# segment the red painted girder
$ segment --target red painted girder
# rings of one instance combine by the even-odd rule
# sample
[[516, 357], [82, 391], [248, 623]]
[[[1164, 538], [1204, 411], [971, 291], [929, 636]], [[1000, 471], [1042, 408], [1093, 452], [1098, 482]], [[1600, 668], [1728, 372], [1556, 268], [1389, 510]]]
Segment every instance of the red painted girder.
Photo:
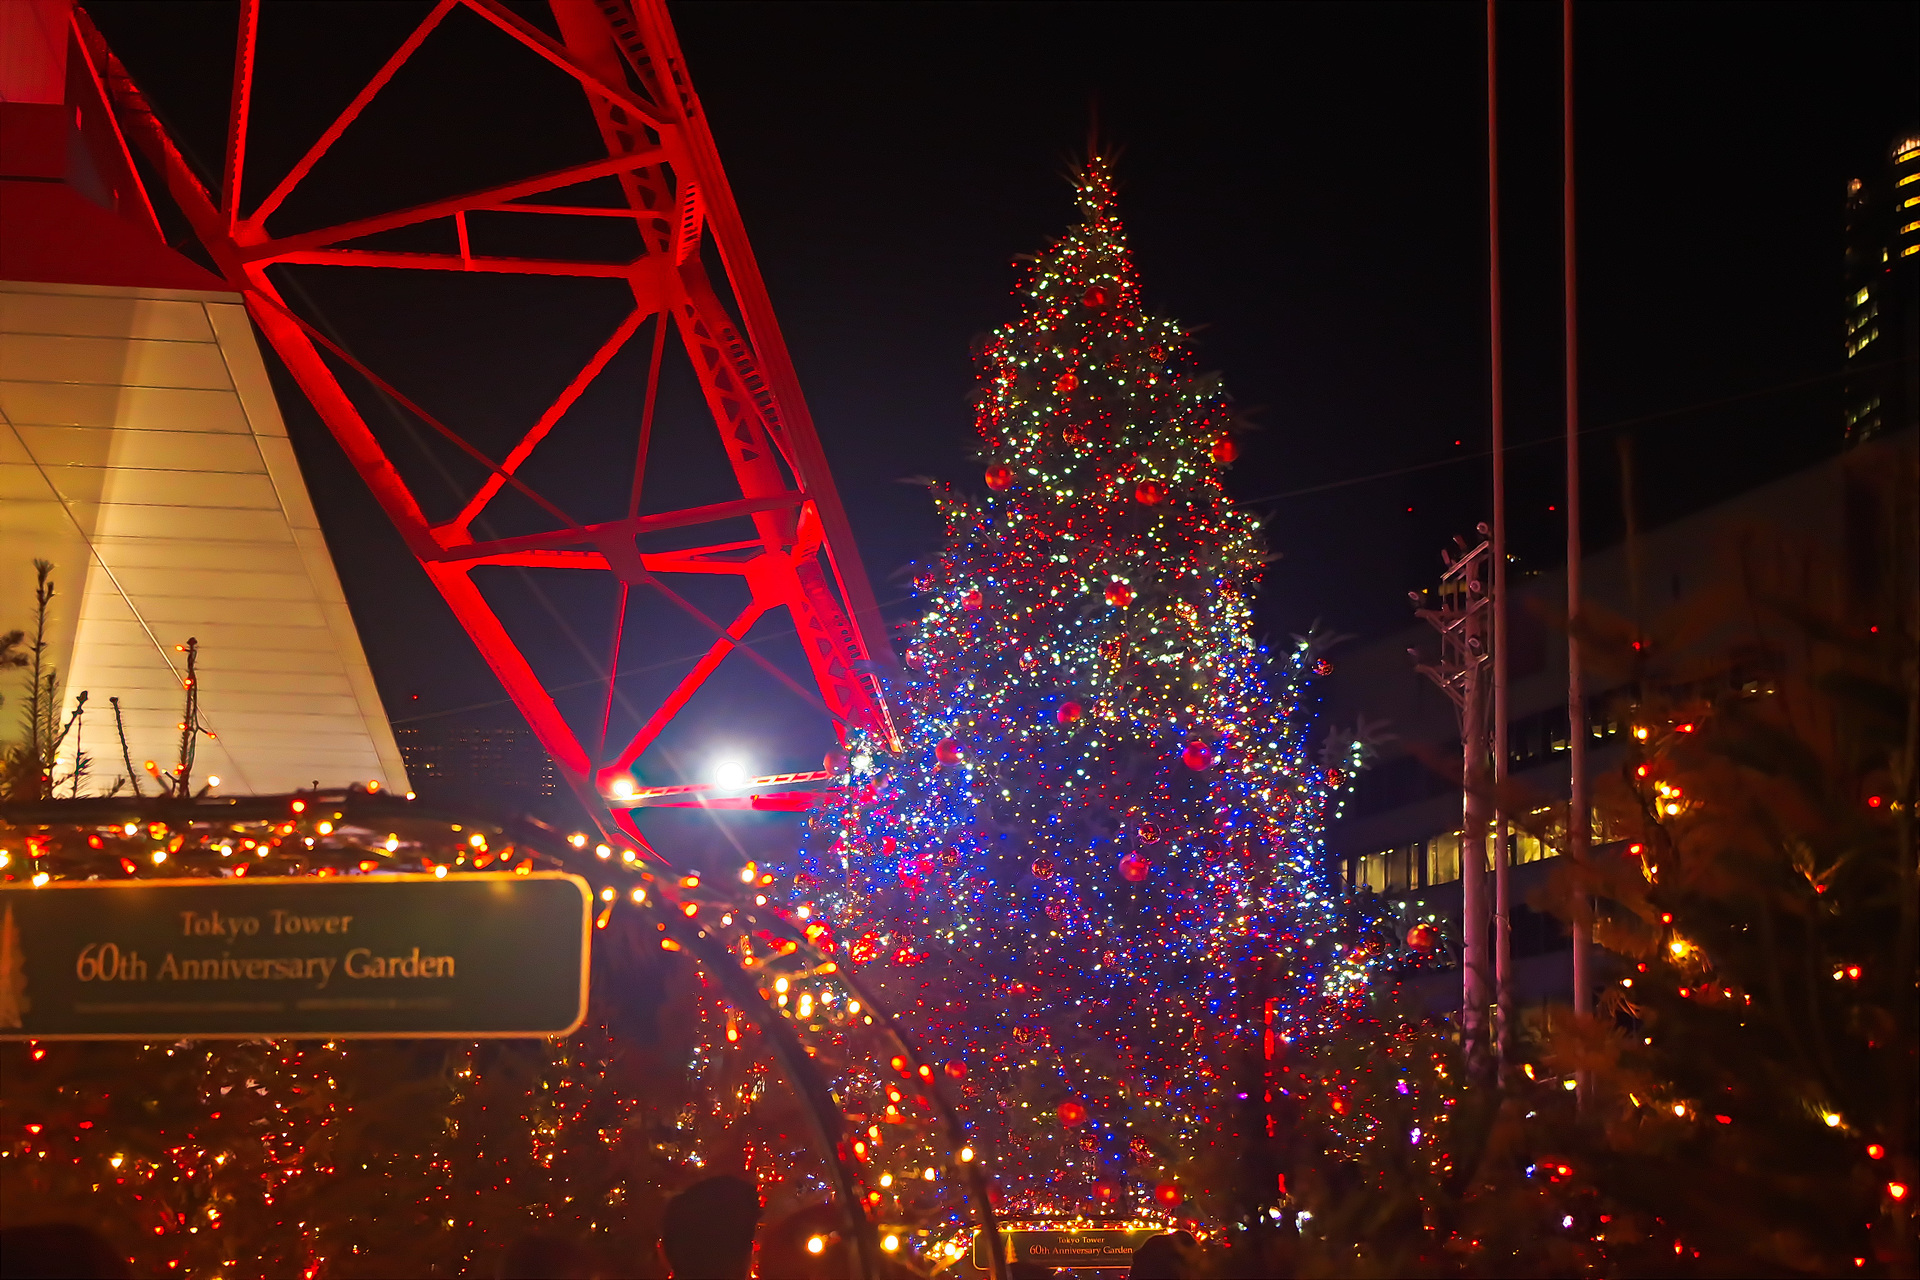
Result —
[[[622, 582], [619, 636], [633, 587], [643, 587], [717, 635], [708, 653], [613, 760], [628, 767], [734, 648], [797, 690], [790, 677], [740, 641], [753, 619], [778, 606], [791, 611], [823, 707], [834, 720], [891, 732], [867, 661], [892, 659], [883, 642], [868, 646], [860, 622], [873, 623], [872, 599], [730, 193], [662, 7], [647, 3], [629, 23], [618, 0], [554, 0], [565, 43], [556, 43], [492, 0], [465, 0], [466, 6], [581, 83], [601, 129], [608, 158], [277, 240], [263, 224], [460, 0], [442, 0], [249, 218], [235, 212], [244, 171], [256, 9], [248, 0], [236, 56], [233, 117], [217, 207], [83, 15], [75, 15], [130, 134], [165, 175], [169, 192], [318, 411], [583, 802], [644, 846], [629, 814], [610, 812], [598, 785], [613, 766], [598, 771], [469, 574], [486, 564], [613, 571]], [[265, 271], [275, 264], [627, 279], [635, 310], [583, 365], [501, 463], [494, 462], [287, 308]], [[582, 524], [514, 475], [647, 316], [669, 313], [693, 364], [743, 498], [677, 512], [638, 515], [662, 332], [658, 326], [629, 517]], [[491, 472], [455, 520], [432, 527], [335, 375], [328, 356], [349, 366]], [[634, 261], [605, 263], [473, 257], [465, 214], [483, 211], [636, 219], [648, 250]], [[567, 527], [519, 538], [473, 543], [467, 531], [497, 493], [511, 484]], [[752, 600], [725, 629], [660, 580], [672, 573], [729, 574], [744, 579]], [[643, 533], [746, 517], [758, 539], [664, 553], [640, 553], [633, 540]], [[461, 252], [455, 256], [356, 249], [346, 241], [441, 219], [453, 220]], [[618, 181], [627, 210], [513, 204], [514, 200], [605, 176]], [[751, 338], [741, 336], [708, 279], [696, 245], [711, 230]], [[648, 104], [627, 87], [629, 70], [659, 101]]]

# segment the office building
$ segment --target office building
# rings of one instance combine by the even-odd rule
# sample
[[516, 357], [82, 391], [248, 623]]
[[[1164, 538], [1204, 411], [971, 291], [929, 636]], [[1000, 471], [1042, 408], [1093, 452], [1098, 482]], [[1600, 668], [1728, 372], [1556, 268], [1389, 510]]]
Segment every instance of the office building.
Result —
[[476, 805], [498, 811], [543, 812], [558, 795], [558, 779], [552, 760], [526, 726], [465, 725], [444, 721], [428, 721], [416, 726], [402, 725], [394, 731], [406, 770], [422, 802], [439, 805]]
[[[1407, 650], [1435, 651], [1432, 628], [1412, 621], [1407, 629], [1333, 658], [1335, 669], [1324, 685], [1323, 724], [1349, 726], [1362, 716], [1392, 735], [1328, 832], [1332, 880], [1375, 895], [1402, 935], [1416, 922], [1432, 920], [1452, 943], [1459, 939], [1462, 812], [1460, 739], [1454, 704], [1416, 668]], [[1916, 434], [1911, 429], [1882, 439], [1639, 536], [1636, 591], [1623, 545], [1598, 551], [1582, 561], [1585, 598], [1619, 616], [1652, 622], [1683, 597], [1726, 580], [1729, 550], [1746, 532], [1771, 529], [1837, 563], [1850, 607], [1889, 619], [1913, 608], [1912, 554], [1889, 554], [1890, 503], [1912, 505], [1915, 470]], [[1549, 619], [1564, 615], [1564, 570], [1512, 577], [1509, 646], [1509, 772], [1513, 783], [1535, 795], [1541, 807], [1564, 801], [1568, 790], [1567, 668], [1564, 635]], [[1512, 844], [1512, 929], [1516, 995], [1522, 1003], [1570, 999], [1570, 942], [1557, 920], [1522, 905], [1550, 871], [1555, 852], [1527, 834], [1516, 834]], [[1590, 673], [1588, 773], [1593, 778], [1619, 767], [1629, 725], [1623, 695]], [[1439, 1008], [1460, 997], [1457, 971], [1414, 984]], [[1595, 839], [1604, 850], [1608, 833], [1599, 828]]]
[[1848, 443], [1861, 442], [1920, 421], [1920, 256], [1920, 129], [1900, 134], [1890, 146], [1880, 172], [1848, 182], [1846, 200], [1844, 288], [1844, 350], [1847, 374], [1844, 396], [1844, 430]]

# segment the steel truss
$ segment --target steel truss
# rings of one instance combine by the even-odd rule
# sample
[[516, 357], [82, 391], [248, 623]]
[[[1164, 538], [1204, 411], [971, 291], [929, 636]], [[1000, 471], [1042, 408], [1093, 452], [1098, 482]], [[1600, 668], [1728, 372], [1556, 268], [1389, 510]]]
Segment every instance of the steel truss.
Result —
[[[634, 808], [666, 797], [630, 786], [628, 772], [728, 656], [737, 650], [830, 715], [842, 742], [851, 726], [895, 740], [873, 663], [892, 664], [875, 603], [723, 169], [662, 0], [550, 0], [558, 40], [495, 0], [440, 0], [296, 163], [251, 210], [239, 206], [247, 165], [260, 0], [241, 0], [227, 139], [217, 184], [204, 183], [83, 11], [75, 10], [76, 31], [124, 134], [158, 171], [197, 238], [279, 356], [602, 831], [657, 857], [634, 821]], [[273, 268], [297, 266], [622, 280], [633, 306], [507, 454], [493, 458], [424, 409], [288, 303]], [[604, 157], [322, 228], [278, 234], [268, 225], [339, 140], [458, 9], [465, 9], [577, 83], [597, 122]], [[487, 566], [606, 572], [619, 582], [599, 742], [590, 747], [567, 721], [473, 574]], [[637, 420], [637, 459], [625, 517], [584, 521], [522, 479], [520, 469], [617, 355], [654, 318], [647, 389]], [[686, 509], [640, 514], [667, 331], [685, 347], [740, 497]], [[341, 381], [343, 369], [363, 380], [489, 473], [453, 519], [432, 522]], [[668, 610], [691, 618], [712, 637], [709, 647], [625, 743], [606, 742], [624, 637]], [[473, 214], [630, 221], [644, 246], [631, 260], [560, 260], [476, 254], [467, 221]], [[741, 641], [761, 617], [783, 608], [791, 615], [813, 679], [809, 689]], [[751, 593], [734, 618], [713, 619], [669, 584], [679, 575], [732, 575]], [[509, 488], [539, 510], [544, 529], [512, 538], [475, 537], [475, 523]], [[714, 533], [746, 519], [754, 535], [664, 552], [641, 550], [639, 538], [669, 530]], [[389, 232], [450, 227], [457, 253], [401, 251], [366, 243]], [[618, 208], [570, 201], [568, 190], [611, 177], [620, 189]], [[731, 316], [702, 260], [703, 245], [713, 248], [741, 321]], [[806, 802], [789, 793], [759, 807], [794, 809]]]

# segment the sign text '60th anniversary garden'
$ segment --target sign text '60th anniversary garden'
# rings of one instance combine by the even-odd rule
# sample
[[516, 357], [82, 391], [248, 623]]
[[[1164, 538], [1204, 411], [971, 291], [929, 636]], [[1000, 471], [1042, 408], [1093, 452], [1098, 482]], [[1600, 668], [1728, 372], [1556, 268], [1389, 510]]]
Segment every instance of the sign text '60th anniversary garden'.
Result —
[[573, 875], [547, 874], [121, 882], [55, 882], [39, 888], [0, 886], [0, 1038], [114, 1038], [426, 1036], [487, 1037], [564, 1035], [585, 1015], [591, 899], [586, 883]]

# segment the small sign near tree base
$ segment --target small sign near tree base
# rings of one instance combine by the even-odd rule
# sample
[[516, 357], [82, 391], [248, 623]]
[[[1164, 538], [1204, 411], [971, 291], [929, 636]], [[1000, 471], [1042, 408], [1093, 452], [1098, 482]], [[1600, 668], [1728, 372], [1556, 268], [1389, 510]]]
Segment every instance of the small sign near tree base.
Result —
[[147, 881], [55, 881], [40, 887], [0, 886], [0, 1039], [87, 1039], [445, 1037], [469, 1039], [568, 1035], [585, 1020], [592, 896], [585, 880], [561, 873]]

